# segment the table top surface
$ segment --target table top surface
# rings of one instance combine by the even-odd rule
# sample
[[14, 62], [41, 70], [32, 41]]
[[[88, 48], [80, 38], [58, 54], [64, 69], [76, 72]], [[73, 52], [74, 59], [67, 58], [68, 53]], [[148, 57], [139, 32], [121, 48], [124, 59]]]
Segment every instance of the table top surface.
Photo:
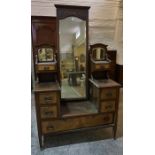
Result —
[[87, 72], [83, 71], [70, 71], [67, 73], [72, 74], [83, 74]]
[[59, 83], [57, 82], [48, 82], [44, 83], [35, 83], [34, 92], [50, 91], [59, 91], [60, 89]]
[[120, 87], [122, 86], [118, 83], [110, 79], [100, 80], [92, 79], [90, 79], [88, 80], [98, 88], [102, 88], [113, 87]]

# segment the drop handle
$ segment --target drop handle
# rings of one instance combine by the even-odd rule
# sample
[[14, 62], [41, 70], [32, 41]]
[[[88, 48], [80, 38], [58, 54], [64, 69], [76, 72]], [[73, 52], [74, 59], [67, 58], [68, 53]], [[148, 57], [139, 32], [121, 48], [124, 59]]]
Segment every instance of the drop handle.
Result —
[[55, 128], [53, 127], [55, 126], [51, 125], [46, 128], [49, 130], [51, 130]]
[[44, 67], [44, 70], [49, 70], [49, 67]]
[[45, 97], [45, 99], [44, 97], [45, 101], [49, 101], [50, 99], [50, 101], [54, 99], [51, 97]]
[[109, 97], [113, 96], [112, 95], [112, 92], [108, 92], [106, 95]]
[[112, 105], [110, 105], [105, 107], [107, 108], [105, 109], [112, 108]]
[[53, 115], [53, 111], [47, 111], [49, 112], [45, 112], [45, 115]]
[[109, 121], [109, 117], [104, 117], [104, 121]]

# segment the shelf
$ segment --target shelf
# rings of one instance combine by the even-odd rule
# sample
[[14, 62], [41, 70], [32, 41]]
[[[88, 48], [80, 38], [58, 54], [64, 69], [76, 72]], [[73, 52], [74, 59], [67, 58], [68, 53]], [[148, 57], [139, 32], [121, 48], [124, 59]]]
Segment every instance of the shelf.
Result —
[[35, 85], [34, 92], [42, 92], [55, 91], [60, 91], [60, 87], [58, 83], [57, 82], [53, 82], [39, 83], [36, 82]]
[[98, 111], [94, 103], [93, 103], [89, 101], [82, 101], [80, 102], [70, 102], [62, 104], [61, 105], [61, 113], [62, 117], [66, 117], [79, 116], [85, 115], [96, 114], [98, 113]]
[[91, 59], [91, 61], [95, 64], [108, 64], [112, 62], [109, 60], [95, 60]]

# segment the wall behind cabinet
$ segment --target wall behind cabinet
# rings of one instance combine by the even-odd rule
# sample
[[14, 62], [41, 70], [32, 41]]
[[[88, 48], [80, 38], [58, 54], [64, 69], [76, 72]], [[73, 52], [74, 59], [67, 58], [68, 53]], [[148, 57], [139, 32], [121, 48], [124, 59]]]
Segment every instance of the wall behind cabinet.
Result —
[[99, 42], [109, 45], [108, 49], [117, 49], [117, 63], [119, 64], [123, 64], [123, 41], [122, 36], [123, 32], [123, 11], [122, 0], [71, 0], [73, 1], [67, 0], [32, 0], [31, 5], [31, 13], [32, 15], [41, 16], [56, 16], [56, 9], [54, 5], [55, 4], [77, 5], [82, 5], [91, 6], [90, 10], [89, 11], [89, 40], [90, 44], [93, 44]]

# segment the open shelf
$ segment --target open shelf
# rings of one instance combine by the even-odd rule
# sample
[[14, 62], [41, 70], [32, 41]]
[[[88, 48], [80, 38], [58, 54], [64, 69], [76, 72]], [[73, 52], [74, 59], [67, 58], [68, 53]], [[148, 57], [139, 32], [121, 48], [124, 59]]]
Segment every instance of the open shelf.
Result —
[[61, 104], [61, 116], [64, 117], [79, 116], [85, 115], [96, 114], [98, 113], [98, 110], [95, 104], [89, 101], [80, 101], [82, 102], [76, 101], [78, 102], [69, 102]]

